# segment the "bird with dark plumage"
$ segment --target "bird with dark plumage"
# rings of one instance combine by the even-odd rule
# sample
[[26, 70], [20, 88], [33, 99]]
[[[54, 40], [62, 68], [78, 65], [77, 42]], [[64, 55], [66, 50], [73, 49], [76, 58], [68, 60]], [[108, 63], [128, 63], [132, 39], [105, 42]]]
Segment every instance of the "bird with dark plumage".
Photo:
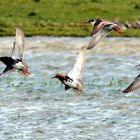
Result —
[[79, 95], [82, 93], [84, 93], [83, 87], [83, 83], [80, 79], [80, 75], [83, 69], [85, 61], [85, 52], [82, 50], [81, 50], [78, 56], [75, 64], [74, 65], [74, 66], [71, 71], [67, 74], [57, 74], [53, 77], [51, 78], [56, 78], [60, 80], [65, 86], [65, 90], [67, 90], [71, 88], [75, 90], [78, 96]]
[[87, 49], [91, 49], [97, 45], [101, 39], [102, 39], [106, 36], [111, 32], [114, 31], [118, 33], [122, 36], [124, 36], [124, 32], [123, 31], [119, 25], [110, 21], [105, 20], [97, 18], [98, 19], [92, 19], [86, 22], [87, 23], [91, 23], [92, 27], [93, 25], [92, 33], [91, 31], [92, 38], [89, 44]]
[[25, 76], [27, 76], [31, 73], [28, 70], [28, 69], [27, 65], [23, 62], [23, 53], [25, 44], [24, 43], [24, 35], [22, 31], [18, 28], [16, 28], [16, 33], [15, 40], [11, 56], [9, 58], [8, 56], [0, 57], [0, 61], [4, 63], [6, 66], [6, 67], [0, 75], [2, 75], [6, 73], [6, 72], [13, 71], [17, 70], [19, 73]]

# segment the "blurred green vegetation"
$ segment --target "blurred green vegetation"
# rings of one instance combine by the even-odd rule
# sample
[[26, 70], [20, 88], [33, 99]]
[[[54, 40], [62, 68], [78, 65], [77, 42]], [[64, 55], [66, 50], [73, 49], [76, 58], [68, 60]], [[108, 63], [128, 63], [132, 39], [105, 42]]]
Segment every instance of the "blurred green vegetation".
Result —
[[[0, 36], [11, 35], [15, 35], [15, 27], [18, 26], [24, 31], [27, 36], [38, 35], [43, 35], [66, 36], [85, 36], [90, 35], [91, 25], [86, 25], [83, 23], [89, 19], [99, 17], [101, 18], [111, 20], [118, 19], [122, 24], [127, 20], [133, 22], [138, 19], [140, 19], [140, 0], [0, 0]], [[128, 29], [126, 32], [126, 36], [140, 36], [140, 29]], [[116, 35], [115, 33], [111, 35]]]

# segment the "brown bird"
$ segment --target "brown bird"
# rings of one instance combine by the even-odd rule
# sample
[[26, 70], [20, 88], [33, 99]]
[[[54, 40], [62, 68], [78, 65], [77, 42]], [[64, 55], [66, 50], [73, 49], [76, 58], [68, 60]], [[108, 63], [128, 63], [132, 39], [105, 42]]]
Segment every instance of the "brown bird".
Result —
[[28, 70], [28, 69], [27, 65], [23, 62], [23, 58], [24, 44], [24, 36], [22, 32], [19, 28], [16, 28], [16, 32], [15, 41], [13, 47], [12, 53], [10, 57], [6, 56], [2, 57], [0, 57], [0, 61], [4, 63], [6, 66], [6, 67], [2, 73], [0, 75], [4, 74], [5, 73], [10, 71], [14, 71], [16, 70], [21, 74], [25, 76], [27, 76], [31, 73]]
[[122, 36], [124, 36], [124, 33], [120, 26], [118, 24], [105, 20], [103, 20], [98, 18], [96, 19], [92, 19], [85, 23], [91, 23], [92, 27], [93, 25], [92, 33], [91, 31], [92, 38], [89, 44], [87, 49], [91, 49], [97, 45], [99, 41], [109, 34], [110, 32], [115, 31], [121, 35]]
[[84, 93], [83, 84], [81, 80], [80, 79], [80, 75], [83, 69], [85, 61], [85, 52], [82, 50], [81, 50], [78, 56], [75, 64], [74, 65], [74, 66], [71, 71], [67, 74], [57, 74], [53, 77], [51, 78], [56, 78], [60, 80], [65, 86], [65, 90], [67, 90], [71, 88], [75, 90], [78, 96], [79, 95], [82, 93]]
[[140, 73], [135, 79], [123, 92], [123, 93], [127, 93], [132, 92], [140, 88]]

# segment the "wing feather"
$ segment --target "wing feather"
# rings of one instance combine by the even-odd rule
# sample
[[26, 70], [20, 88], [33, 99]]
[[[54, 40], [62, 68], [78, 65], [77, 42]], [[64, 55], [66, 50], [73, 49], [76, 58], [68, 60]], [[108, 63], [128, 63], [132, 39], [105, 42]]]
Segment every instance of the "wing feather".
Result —
[[93, 34], [92, 38], [89, 44], [87, 49], [92, 49], [93, 48], [105, 37], [112, 31], [111, 24], [107, 25], [106, 25], [97, 32], [98, 33]]
[[94, 25], [92, 30], [91, 35], [93, 35], [97, 33], [99, 31], [106, 25], [109, 23], [104, 22], [100, 22], [100, 24], [95, 25], [97, 26]]
[[128, 93], [133, 91], [139, 88], [140, 88], [140, 75], [138, 75], [135, 79], [123, 92], [124, 93]]
[[18, 28], [16, 28], [16, 32], [15, 41], [13, 46], [12, 55], [10, 55], [14, 58], [18, 59], [22, 59], [23, 58], [24, 44], [24, 35], [22, 31]]
[[84, 67], [85, 61], [85, 54], [84, 50], [81, 50], [79, 53], [79, 54], [75, 63], [72, 69], [68, 74], [69, 77], [73, 79], [79, 79], [80, 77], [80, 75]]

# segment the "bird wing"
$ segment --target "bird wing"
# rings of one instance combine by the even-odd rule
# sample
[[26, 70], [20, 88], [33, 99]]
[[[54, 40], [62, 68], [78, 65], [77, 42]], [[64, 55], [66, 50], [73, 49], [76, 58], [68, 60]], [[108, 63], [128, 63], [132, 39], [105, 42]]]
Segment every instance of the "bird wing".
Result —
[[69, 77], [73, 79], [79, 79], [80, 77], [80, 75], [84, 67], [85, 59], [85, 53], [82, 49], [79, 53], [79, 54], [75, 63], [72, 69], [68, 74]]
[[104, 21], [103, 24], [106, 25], [113, 25], [110, 27], [113, 27], [111, 28], [122, 36], [124, 36], [124, 32], [121, 27], [121, 25], [110, 21]]
[[94, 26], [91, 33], [92, 36], [97, 33], [100, 29], [102, 27]]
[[13, 64], [14, 62], [14, 60], [10, 57], [4, 56], [6, 57], [0, 57], [0, 61], [4, 63], [4, 64], [8, 66]]
[[113, 30], [120, 34], [122, 36], [124, 36], [124, 32], [121, 28], [121, 27], [116, 24], [114, 24]]
[[133, 91], [139, 88], [140, 88], [140, 73], [135, 79], [123, 92], [124, 93], [128, 93]]
[[4, 72], [0, 73], [0, 76], [6, 73], [7, 72], [11, 71], [15, 71], [16, 69], [15, 68], [10, 66], [6, 66], [6, 68], [2, 71]]
[[24, 35], [22, 31], [18, 28], [16, 28], [16, 32], [15, 41], [13, 47], [12, 54], [10, 55], [14, 58], [18, 59], [22, 59], [23, 58], [24, 44]]
[[109, 24], [107, 25], [106, 25], [100, 29], [97, 33], [93, 34], [92, 38], [89, 44], [87, 49], [91, 49], [95, 47], [103, 38], [109, 34], [112, 30], [111, 26], [113, 25]]

